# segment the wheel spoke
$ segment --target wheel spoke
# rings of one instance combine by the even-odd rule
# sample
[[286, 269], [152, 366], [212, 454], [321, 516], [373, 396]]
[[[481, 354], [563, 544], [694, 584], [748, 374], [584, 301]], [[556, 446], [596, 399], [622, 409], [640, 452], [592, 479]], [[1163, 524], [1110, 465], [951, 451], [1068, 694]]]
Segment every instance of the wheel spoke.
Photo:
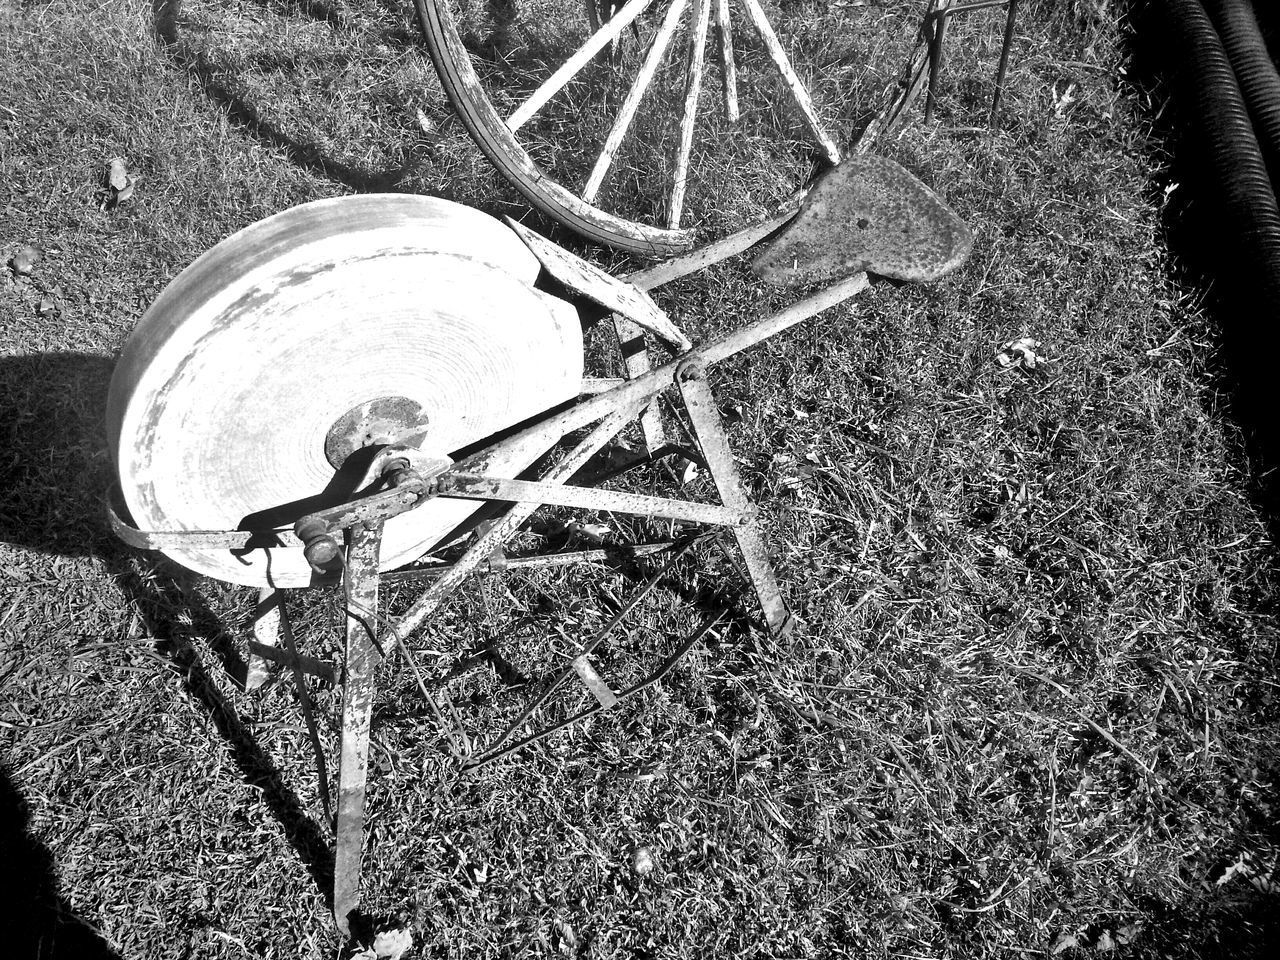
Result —
[[670, 205], [668, 225], [672, 230], [679, 227], [685, 195], [689, 163], [701, 86], [706, 36], [708, 29], [711, 0], [695, 0], [694, 16], [695, 24], [691, 36], [689, 55], [686, 93], [680, 131], [680, 145], [676, 165]]
[[602, 151], [595, 164], [582, 194], [582, 199], [589, 203], [594, 202], [620, 145], [628, 130], [640, 102], [652, 81], [689, 0], [674, 0], [655, 35], [645, 58], [607, 137]]
[[720, 57], [722, 72], [724, 103], [726, 116], [730, 123], [736, 123], [739, 118], [736, 66], [734, 56], [731, 24], [729, 10], [729, 0], [715, 0], [716, 4], [717, 23], [720, 42]]
[[510, 131], [515, 132], [537, 113], [539, 109], [591, 61], [593, 57], [618, 36], [652, 4], [653, 0], [632, 0], [619, 13], [604, 24], [507, 119], [506, 124]]
[[818, 116], [811, 97], [797, 74], [757, 0], [741, 0], [746, 9], [759, 36], [768, 51], [770, 57], [797, 104], [812, 135], [823, 151], [828, 161], [833, 165], [840, 162], [840, 153], [833, 139], [826, 130]]

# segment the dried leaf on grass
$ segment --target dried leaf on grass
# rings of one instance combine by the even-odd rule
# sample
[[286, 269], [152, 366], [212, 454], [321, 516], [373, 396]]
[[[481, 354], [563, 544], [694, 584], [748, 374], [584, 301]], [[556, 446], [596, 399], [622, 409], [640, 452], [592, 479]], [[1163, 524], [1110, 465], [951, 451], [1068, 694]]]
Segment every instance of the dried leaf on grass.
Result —
[[1023, 337], [1005, 343], [996, 355], [996, 361], [1000, 366], [1005, 368], [1017, 366], [1030, 370], [1036, 369], [1041, 360], [1035, 351], [1042, 345], [1039, 341], [1029, 337]]
[[29, 276], [40, 259], [40, 250], [30, 245], [25, 245], [10, 257], [9, 264], [14, 274], [22, 276]]
[[395, 928], [377, 933], [369, 947], [353, 955], [352, 960], [401, 960], [404, 954], [413, 947], [413, 938], [411, 932], [406, 928]]
[[130, 199], [133, 195], [137, 179], [129, 175], [124, 158], [116, 157], [107, 162], [105, 174], [106, 195], [103, 200], [103, 209], [112, 209]]
[[642, 877], [649, 875], [654, 870], [654, 864], [651, 852], [647, 847], [642, 846], [636, 848], [633, 855], [632, 862], [632, 869], [635, 874]]
[[608, 525], [597, 523], [586, 523], [574, 521], [566, 524], [565, 529], [570, 535], [579, 537], [596, 542], [606, 542], [614, 533]]

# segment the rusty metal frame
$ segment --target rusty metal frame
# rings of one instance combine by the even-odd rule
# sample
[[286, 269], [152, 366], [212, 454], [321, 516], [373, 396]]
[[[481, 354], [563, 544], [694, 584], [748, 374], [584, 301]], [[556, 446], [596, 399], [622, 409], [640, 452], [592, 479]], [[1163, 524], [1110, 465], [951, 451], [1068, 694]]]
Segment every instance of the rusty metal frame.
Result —
[[[416, 460], [410, 446], [389, 445], [378, 454], [365, 497], [301, 518], [291, 531], [139, 531], [120, 518], [108, 503], [108, 518], [117, 535], [134, 546], [151, 549], [195, 542], [204, 546], [301, 545], [317, 570], [342, 576], [347, 616], [345, 652], [341, 662], [342, 729], [338, 775], [334, 912], [338, 928], [346, 934], [359, 903], [371, 713], [377, 664], [425, 623], [472, 573], [501, 568], [550, 565], [628, 555], [625, 548], [578, 551], [543, 556], [507, 558], [501, 550], [541, 505], [553, 504], [682, 520], [732, 530], [769, 631], [785, 634], [793, 622], [779, 590], [753, 504], [744, 490], [706, 374], [706, 369], [849, 299], [868, 287], [868, 276], [860, 273], [656, 367], [632, 347], [624, 380], [602, 383], [573, 405], [455, 463]], [[674, 385], [685, 407], [701, 454], [690, 453], [708, 467], [722, 503], [699, 503], [570, 484], [592, 457], [636, 419], [644, 416], [648, 449], [622, 470], [680, 448], [667, 444], [654, 410], [656, 397]], [[452, 565], [385, 574], [377, 570], [383, 523], [436, 497], [495, 500], [512, 504], [503, 516], [478, 528], [474, 539]], [[603, 637], [653, 585], [654, 578], [603, 632], [579, 651], [545, 694], [555, 691], [570, 673], [577, 674], [597, 701], [590, 707], [538, 733], [510, 743], [516, 725], [475, 760], [464, 758], [465, 770], [487, 764], [638, 693], [660, 681], [721, 619], [713, 616], [641, 682], [615, 694], [587, 659]], [[321, 796], [328, 816], [327, 775], [304, 675], [332, 676], [332, 665], [299, 655], [279, 592], [265, 591], [260, 595], [252, 654], [252, 684], [262, 683], [270, 663], [292, 669], [316, 754]], [[640, 289], [652, 288], [740, 252], [786, 221], [782, 217], [629, 278]], [[536, 481], [490, 476], [489, 469], [510, 446], [557, 447], [569, 434], [590, 427], [588, 432]], [[391, 623], [377, 611], [380, 580], [431, 577], [431, 581], [407, 612]], [[637, 545], [630, 556], [688, 549], [687, 543]], [[545, 700], [545, 695], [528, 707], [519, 724]], [[635, 332], [620, 323], [620, 334]]]
[[[404, 488], [397, 497], [397, 484], [377, 496], [377, 505], [366, 502], [302, 518], [294, 531], [306, 543], [306, 530], [329, 538], [344, 528], [348, 535], [346, 585], [349, 616], [366, 608], [348, 627], [335, 880], [335, 916], [341, 929], [358, 903], [360, 860], [363, 844], [363, 806], [369, 734], [368, 707], [372, 692], [372, 666], [423, 625], [471, 574], [485, 567], [540, 505], [551, 503], [694, 520], [731, 528], [769, 630], [778, 636], [789, 631], [794, 623], [781, 595], [754, 509], [744, 489], [706, 374], [706, 367], [736, 354], [862, 292], [868, 285], [866, 274], [859, 274], [656, 368], [628, 370], [632, 377], [426, 478], [406, 469], [390, 454], [386, 461], [389, 472]], [[652, 404], [657, 395], [673, 383], [678, 389], [723, 505], [700, 504], [568, 485], [587, 461]], [[460, 558], [438, 575], [404, 615], [378, 632], [376, 538], [365, 526], [438, 495], [512, 501], [506, 514], [479, 533]], [[557, 679], [483, 755], [463, 767], [473, 771], [654, 685], [713, 628], [718, 618], [709, 621], [638, 685], [616, 693], [598, 676], [587, 657], [636, 602], [636, 598], [591, 642], [584, 646]], [[537, 482], [487, 477], [486, 470], [505, 446], [536, 442], [549, 449], [570, 432], [597, 424]], [[559, 723], [513, 743], [505, 743], [526, 719], [572, 672], [577, 674], [597, 700], [592, 706]]]

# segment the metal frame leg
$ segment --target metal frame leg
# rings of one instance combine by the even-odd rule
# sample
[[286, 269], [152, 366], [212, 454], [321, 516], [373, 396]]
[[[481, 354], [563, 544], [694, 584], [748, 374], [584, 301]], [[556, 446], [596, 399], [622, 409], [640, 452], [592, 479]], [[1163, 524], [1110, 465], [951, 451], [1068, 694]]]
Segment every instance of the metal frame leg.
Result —
[[1000, 58], [998, 65], [989, 123], [990, 127], [995, 127], [1003, 94], [1009, 58], [1009, 53], [1015, 28], [1019, 0], [1008, 0], [1008, 5], [1005, 29]]
[[[612, 318], [626, 372], [627, 379], [634, 379], [648, 372], [651, 368], [644, 328], [619, 314], [614, 314]], [[640, 417], [643, 438], [649, 454], [666, 446], [667, 441], [656, 394]]]
[[941, 0], [930, 16], [932, 23], [932, 34], [929, 51], [929, 80], [927, 90], [924, 121], [928, 123], [932, 121], [934, 111], [938, 81], [943, 65], [944, 43], [950, 0]]
[[339, 795], [336, 822], [336, 852], [334, 894], [334, 915], [339, 930], [345, 935], [350, 935], [350, 915], [359, 905], [371, 713], [375, 689], [375, 671], [380, 658], [376, 641], [379, 576], [378, 571], [382, 524], [371, 527], [358, 525], [349, 529], [344, 580], [347, 609], [347, 630], [343, 690], [342, 733], [339, 772]]
[[[754, 507], [744, 489], [705, 370], [700, 364], [690, 363], [680, 369], [676, 381], [691, 421], [694, 432], [724, 505], [734, 510], [753, 511]], [[747, 522], [732, 529], [769, 629], [776, 636], [783, 636], [792, 630], [795, 621], [785, 606], [758, 522], [754, 517]]]

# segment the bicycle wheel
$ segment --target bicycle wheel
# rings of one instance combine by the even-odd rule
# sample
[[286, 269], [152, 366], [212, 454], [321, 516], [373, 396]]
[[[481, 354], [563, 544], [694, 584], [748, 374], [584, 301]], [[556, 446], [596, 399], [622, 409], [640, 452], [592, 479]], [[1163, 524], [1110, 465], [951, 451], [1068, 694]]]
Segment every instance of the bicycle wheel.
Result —
[[867, 76], [865, 41], [847, 20], [847, 8], [806, 0], [415, 0], [420, 22], [443, 87], [472, 137], [502, 174], [540, 211], [595, 242], [649, 256], [669, 255], [693, 246], [695, 227], [733, 226], [764, 216], [827, 166], [837, 163], [852, 126], [866, 115], [857, 108], [859, 84], [884, 78]]

